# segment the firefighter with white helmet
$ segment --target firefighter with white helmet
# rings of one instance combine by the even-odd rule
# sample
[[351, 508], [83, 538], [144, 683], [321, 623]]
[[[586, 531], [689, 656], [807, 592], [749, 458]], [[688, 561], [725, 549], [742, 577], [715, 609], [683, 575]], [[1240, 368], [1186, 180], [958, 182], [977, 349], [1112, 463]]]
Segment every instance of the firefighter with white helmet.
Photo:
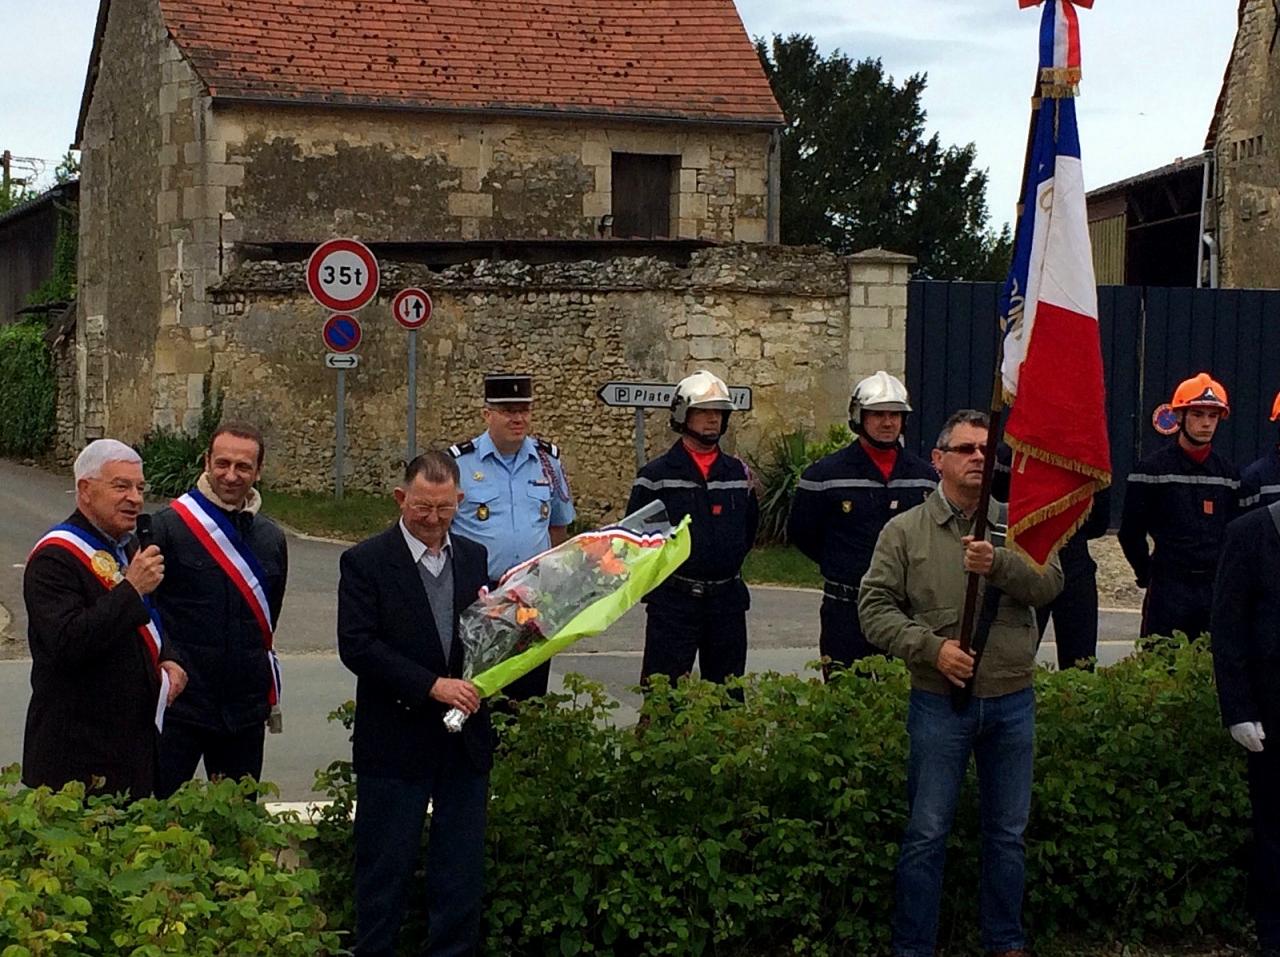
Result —
[[647, 621], [641, 681], [654, 674], [666, 674], [673, 682], [691, 671], [696, 655], [702, 677], [716, 682], [744, 673], [747, 643], [746, 616], [750, 596], [741, 576], [742, 565], [753, 544], [758, 526], [758, 501], [751, 473], [744, 462], [718, 447], [735, 406], [725, 382], [703, 369], [679, 381], [673, 396], [669, 424], [680, 437], [668, 451], [646, 464], [636, 477], [625, 513], [630, 513], [660, 498], [673, 525], [691, 515], [691, 555], [678, 571], [646, 597]]
[[846, 667], [855, 660], [882, 652], [864, 638], [857, 612], [859, 582], [867, 570], [879, 533], [889, 519], [923, 502], [938, 483], [932, 464], [902, 448], [901, 437], [906, 418], [912, 410], [906, 386], [896, 377], [882, 370], [857, 382], [849, 402], [849, 426], [857, 436], [851, 444], [807, 467], [799, 482], [788, 523], [788, 540], [819, 565], [824, 581], [821, 621], [820, 651], [832, 664]]
[[[1118, 539], [1141, 587], [1147, 589], [1142, 616], [1141, 637], [1170, 636], [1176, 629], [1195, 639], [1208, 630], [1215, 572], [1226, 527], [1249, 504], [1235, 465], [1211, 447], [1219, 424], [1229, 416], [1230, 408], [1226, 388], [1203, 372], [1177, 385], [1170, 403], [1157, 409], [1153, 421], [1158, 431], [1177, 435], [1176, 440], [1138, 462], [1128, 477], [1123, 512]], [[1155, 544], [1149, 551], [1148, 536]]]

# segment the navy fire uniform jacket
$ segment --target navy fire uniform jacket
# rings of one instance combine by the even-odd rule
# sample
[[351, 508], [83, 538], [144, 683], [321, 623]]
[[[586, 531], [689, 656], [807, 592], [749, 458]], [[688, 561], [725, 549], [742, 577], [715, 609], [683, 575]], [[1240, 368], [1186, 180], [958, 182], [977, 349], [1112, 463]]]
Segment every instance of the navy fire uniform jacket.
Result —
[[1241, 476], [1243, 484], [1251, 497], [1256, 496], [1256, 501], [1251, 498], [1245, 504], [1267, 506], [1280, 500], [1280, 448], [1275, 448], [1245, 468]]
[[937, 485], [937, 474], [929, 462], [901, 448], [888, 481], [861, 444], [857, 441], [809, 466], [802, 475], [795, 494], [788, 524], [788, 540], [819, 566], [824, 579], [856, 590], [869, 565], [880, 531], [891, 518], [923, 502]]
[[[1123, 515], [1118, 537], [1127, 560], [1134, 569], [1139, 586], [1145, 588], [1152, 579], [1213, 580], [1226, 525], [1242, 512], [1246, 498], [1236, 466], [1214, 450], [1201, 465], [1182, 452], [1176, 441], [1139, 462], [1128, 477]], [[1148, 552], [1147, 535], [1154, 540], [1154, 551]]]
[[[691, 556], [675, 573], [683, 579], [717, 585], [713, 591], [732, 596], [731, 602], [745, 609], [749, 600], [746, 586], [739, 581], [735, 587], [723, 587], [737, 578], [756, 537], [759, 519], [759, 505], [750, 471], [742, 460], [721, 451], [705, 479], [679, 439], [667, 452], [646, 464], [635, 479], [626, 509], [627, 515], [659, 498], [664, 503], [671, 525], [676, 525], [687, 515], [691, 516]], [[669, 581], [652, 591], [645, 601], [673, 597], [673, 584]]]

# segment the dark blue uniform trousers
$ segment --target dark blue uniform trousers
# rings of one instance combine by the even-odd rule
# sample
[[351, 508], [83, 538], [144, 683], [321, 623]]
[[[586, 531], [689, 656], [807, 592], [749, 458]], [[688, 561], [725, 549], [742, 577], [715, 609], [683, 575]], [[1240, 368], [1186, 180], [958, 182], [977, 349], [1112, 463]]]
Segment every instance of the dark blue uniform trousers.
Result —
[[475, 954], [479, 943], [483, 885], [484, 843], [488, 775], [473, 768], [463, 751], [461, 736], [452, 736], [447, 744], [450, 754], [439, 760], [429, 777], [419, 782], [358, 774], [355, 828], [357, 917], [354, 953], [359, 957], [392, 957], [403, 918], [408, 890], [419, 852], [428, 799], [433, 802], [426, 865], [429, 928], [427, 941], [413, 952], [433, 957]]
[[747, 646], [746, 610], [736, 596], [732, 600], [677, 594], [667, 594], [647, 605], [646, 631], [641, 673], [642, 682], [654, 674], [666, 674], [673, 682], [692, 671], [696, 655], [702, 679], [723, 684], [730, 676], [741, 676], [745, 670]]
[[1141, 629], [1141, 637], [1171, 637], [1175, 630], [1184, 632], [1191, 640], [1197, 639], [1209, 629], [1213, 592], [1213, 576], [1193, 578], [1173, 578], [1152, 573], [1143, 605]]
[[[856, 661], [870, 656], [884, 654], [883, 650], [871, 644], [865, 637], [862, 631], [855, 602], [824, 595], [820, 608], [820, 622], [821, 626], [819, 646], [820, 654], [831, 659], [831, 667], [847, 667]], [[824, 667], [824, 678], [829, 677], [829, 669]]]

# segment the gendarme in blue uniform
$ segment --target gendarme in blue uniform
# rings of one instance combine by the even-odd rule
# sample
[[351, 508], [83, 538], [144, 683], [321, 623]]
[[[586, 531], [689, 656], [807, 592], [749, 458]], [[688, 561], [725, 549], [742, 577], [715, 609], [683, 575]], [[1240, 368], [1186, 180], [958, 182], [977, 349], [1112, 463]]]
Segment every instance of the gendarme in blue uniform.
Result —
[[487, 431], [471, 441], [450, 447], [449, 452], [457, 461], [464, 498], [451, 528], [462, 536], [486, 546], [490, 579], [497, 580], [505, 571], [550, 547], [549, 527], [569, 525], [575, 516], [570, 489], [556, 445], [528, 435], [511, 460], [503, 459]]

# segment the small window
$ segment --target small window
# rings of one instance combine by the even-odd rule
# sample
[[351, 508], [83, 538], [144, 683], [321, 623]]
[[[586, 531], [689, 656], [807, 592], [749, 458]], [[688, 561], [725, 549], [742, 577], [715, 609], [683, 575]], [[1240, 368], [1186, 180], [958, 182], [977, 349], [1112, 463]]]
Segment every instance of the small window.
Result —
[[673, 170], [679, 157], [663, 155], [615, 153], [612, 156], [612, 198], [613, 236], [620, 238], [666, 238], [671, 236], [671, 197], [673, 185]]

